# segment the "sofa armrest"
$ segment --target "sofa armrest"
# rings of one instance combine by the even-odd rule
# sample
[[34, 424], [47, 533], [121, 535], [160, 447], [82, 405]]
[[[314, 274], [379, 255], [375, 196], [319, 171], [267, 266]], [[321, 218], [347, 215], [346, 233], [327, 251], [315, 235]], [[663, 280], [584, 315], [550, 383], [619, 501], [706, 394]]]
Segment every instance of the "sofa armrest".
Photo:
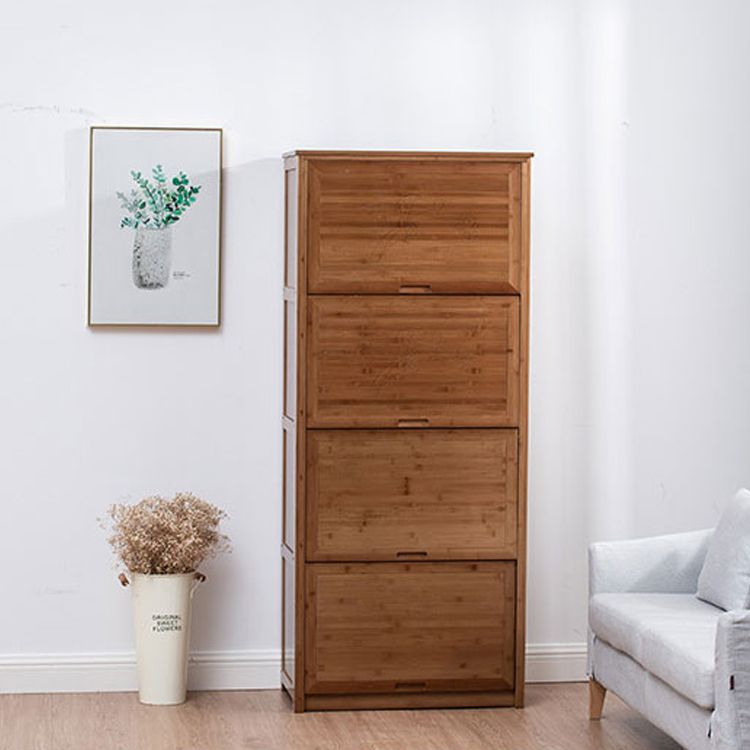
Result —
[[716, 670], [715, 674], [716, 708], [713, 716], [711, 729], [713, 745], [718, 750], [739, 750], [750, 747], [750, 610], [738, 610], [724, 613], [718, 619], [716, 639]]
[[599, 593], [623, 593], [627, 592], [650, 593], [696, 593], [698, 579], [706, 554], [708, 543], [713, 533], [713, 529], [633, 540], [593, 543], [589, 549], [589, 596]]

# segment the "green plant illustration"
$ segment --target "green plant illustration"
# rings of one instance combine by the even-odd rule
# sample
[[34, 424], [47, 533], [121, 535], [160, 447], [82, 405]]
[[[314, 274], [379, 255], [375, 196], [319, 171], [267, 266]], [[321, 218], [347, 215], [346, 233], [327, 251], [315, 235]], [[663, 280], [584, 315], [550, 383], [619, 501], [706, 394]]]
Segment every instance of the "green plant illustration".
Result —
[[169, 182], [161, 164], [157, 164], [152, 170], [152, 179], [142, 175], [140, 171], [131, 170], [131, 177], [138, 187], [131, 189], [129, 196], [118, 190], [117, 195], [123, 209], [129, 213], [121, 219], [120, 227], [136, 229], [140, 227], [163, 229], [177, 222], [184, 213], [196, 202], [201, 185], [190, 185], [190, 178], [180, 170]]

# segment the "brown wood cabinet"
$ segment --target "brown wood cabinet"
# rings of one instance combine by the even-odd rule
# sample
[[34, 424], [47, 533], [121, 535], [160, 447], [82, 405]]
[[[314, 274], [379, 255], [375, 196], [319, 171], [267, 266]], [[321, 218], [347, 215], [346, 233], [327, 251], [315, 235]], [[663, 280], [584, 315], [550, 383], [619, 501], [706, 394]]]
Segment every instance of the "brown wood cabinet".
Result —
[[524, 674], [530, 154], [479, 153], [295, 152], [285, 157], [285, 207], [282, 600], [282, 684], [292, 697], [295, 710], [401, 707], [523, 705]]

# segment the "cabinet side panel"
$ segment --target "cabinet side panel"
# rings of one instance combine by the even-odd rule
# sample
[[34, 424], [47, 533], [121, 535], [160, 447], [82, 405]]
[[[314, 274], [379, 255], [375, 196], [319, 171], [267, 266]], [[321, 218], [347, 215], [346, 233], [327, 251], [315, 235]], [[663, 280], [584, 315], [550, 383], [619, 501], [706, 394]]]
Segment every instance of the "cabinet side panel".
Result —
[[282, 660], [281, 681], [292, 697], [295, 710], [302, 710], [304, 703], [304, 674], [301, 668], [302, 630], [300, 619], [299, 599], [301, 592], [300, 581], [304, 573], [304, 550], [300, 556], [299, 548], [303, 541], [299, 532], [299, 516], [304, 514], [303, 499], [300, 488], [298, 452], [304, 441], [299, 434], [304, 432], [304, 423], [300, 423], [300, 401], [298, 396], [304, 361], [300, 359], [299, 317], [301, 313], [299, 301], [300, 290], [299, 255], [300, 229], [299, 160], [295, 157], [284, 160], [284, 329], [283, 416], [282, 543]]
[[305, 576], [305, 520], [306, 516], [305, 483], [305, 462], [307, 417], [305, 402], [307, 363], [307, 338], [305, 322], [307, 317], [307, 179], [308, 169], [306, 159], [297, 158], [296, 200], [293, 205], [296, 211], [297, 262], [296, 269], [297, 291], [296, 360], [297, 364], [295, 425], [296, 429], [296, 457], [295, 461], [296, 483], [295, 568], [295, 678], [294, 711], [300, 712], [305, 710]]
[[516, 595], [516, 665], [515, 706], [520, 707], [524, 705], [525, 657], [527, 537], [528, 413], [530, 312], [530, 160], [526, 160], [521, 166], [519, 198], [521, 218], [522, 272], [521, 277], [520, 338], [519, 408], [518, 501], [517, 570]]

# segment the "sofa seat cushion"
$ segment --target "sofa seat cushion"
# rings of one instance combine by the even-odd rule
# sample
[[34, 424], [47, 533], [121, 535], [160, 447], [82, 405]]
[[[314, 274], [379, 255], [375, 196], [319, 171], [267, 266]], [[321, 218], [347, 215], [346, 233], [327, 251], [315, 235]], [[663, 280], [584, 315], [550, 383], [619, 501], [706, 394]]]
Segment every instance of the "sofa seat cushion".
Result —
[[589, 617], [590, 627], [595, 635], [615, 648], [627, 654], [648, 671], [661, 679], [677, 691], [703, 708], [712, 709], [715, 703], [714, 675], [715, 667], [715, 644], [717, 621], [723, 610], [699, 600], [692, 594], [620, 593], [605, 593], [593, 596], [590, 601]]

